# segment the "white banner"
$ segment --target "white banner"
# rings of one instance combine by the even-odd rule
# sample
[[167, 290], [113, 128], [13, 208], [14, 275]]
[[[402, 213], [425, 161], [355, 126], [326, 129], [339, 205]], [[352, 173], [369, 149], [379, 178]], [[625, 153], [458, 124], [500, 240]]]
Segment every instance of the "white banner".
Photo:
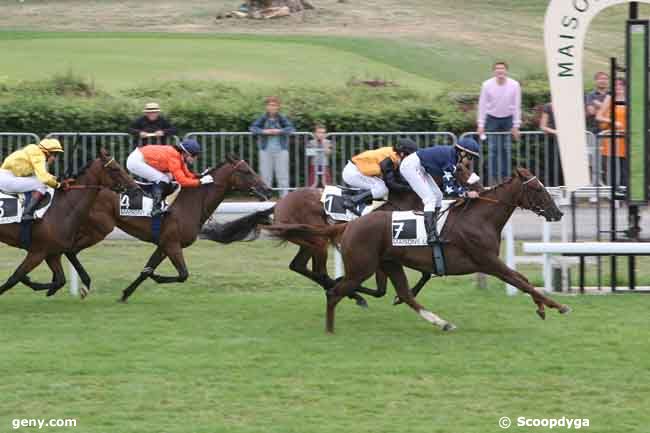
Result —
[[[583, 55], [584, 41], [590, 22], [601, 11], [611, 6], [633, 2], [631, 0], [551, 0], [546, 14], [544, 30], [547, 66], [551, 89], [553, 108], [566, 184], [571, 190], [590, 184], [589, 178], [584, 99], [583, 64]], [[621, 38], [624, 39], [625, 26], [621, 25]], [[639, 0], [640, 3], [650, 3], [650, 0]]]

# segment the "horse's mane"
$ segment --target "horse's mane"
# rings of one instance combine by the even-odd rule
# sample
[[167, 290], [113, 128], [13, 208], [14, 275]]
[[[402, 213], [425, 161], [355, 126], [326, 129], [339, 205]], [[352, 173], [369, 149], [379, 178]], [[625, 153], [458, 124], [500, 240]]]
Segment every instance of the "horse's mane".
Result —
[[89, 168], [97, 158], [88, 161], [75, 173], [70, 173], [67, 177], [74, 179], [76, 179], [83, 175]]
[[491, 186], [484, 188], [483, 194], [484, 193], [486, 193], [493, 192], [510, 184], [514, 181], [514, 177], [508, 177], [501, 182], [501, 183]]

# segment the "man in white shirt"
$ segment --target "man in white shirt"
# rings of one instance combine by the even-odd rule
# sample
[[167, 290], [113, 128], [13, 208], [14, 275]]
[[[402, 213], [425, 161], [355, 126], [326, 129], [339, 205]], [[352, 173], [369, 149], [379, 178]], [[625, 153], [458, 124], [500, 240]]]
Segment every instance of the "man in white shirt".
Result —
[[521, 87], [517, 81], [508, 77], [508, 65], [504, 62], [496, 62], [493, 67], [494, 77], [486, 81], [482, 85], [479, 101], [477, 124], [478, 135], [483, 139], [485, 133], [508, 132], [508, 134], [491, 134], [487, 137], [488, 141], [488, 173], [490, 182], [495, 183], [510, 175], [512, 166], [512, 145], [511, 136], [518, 140], [520, 136], [521, 114]]

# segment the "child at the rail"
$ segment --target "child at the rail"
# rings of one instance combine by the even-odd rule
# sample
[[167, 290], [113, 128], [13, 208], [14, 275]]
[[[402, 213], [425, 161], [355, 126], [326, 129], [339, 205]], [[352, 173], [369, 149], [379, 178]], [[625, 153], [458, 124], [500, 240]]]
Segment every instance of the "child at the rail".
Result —
[[344, 200], [344, 207], [359, 215], [359, 204], [370, 198], [379, 199], [388, 195], [389, 190], [396, 191], [411, 190], [408, 185], [400, 181], [398, 169], [400, 161], [417, 150], [417, 146], [411, 139], [401, 138], [395, 146], [376, 149], [363, 152], [353, 157], [344, 168], [342, 175], [343, 179], [349, 186], [362, 189], [361, 193]]
[[[447, 173], [456, 173], [456, 165], [462, 164], [469, 168], [472, 159], [479, 159], [480, 155], [479, 143], [466, 136], [453, 146], [435, 146], [420, 150], [405, 158], [400, 165], [400, 172], [404, 178], [423, 201], [424, 207], [425, 224], [430, 245], [443, 242], [439, 236], [436, 225], [442, 204], [443, 193], [432, 177], [443, 177]], [[481, 179], [473, 172], [466, 183], [474, 184]], [[479, 197], [477, 191], [468, 191], [467, 196], [471, 198]]]
[[184, 187], [188, 188], [198, 187], [203, 184], [213, 183], [214, 179], [209, 175], [200, 176], [190, 171], [187, 164], [193, 164], [201, 151], [201, 145], [194, 139], [185, 139], [178, 146], [158, 145], [152, 145], [136, 148], [129, 156], [127, 160], [127, 169], [134, 174], [153, 183], [152, 188], [152, 196], [154, 201], [151, 215], [156, 216], [161, 214], [162, 197], [165, 186], [174, 180]]
[[0, 167], [0, 190], [10, 193], [32, 192], [30, 201], [24, 209], [22, 221], [33, 220], [35, 210], [47, 191], [47, 186], [55, 188], [62, 187], [56, 177], [49, 173], [47, 167], [54, 163], [57, 153], [63, 153], [63, 148], [58, 139], [45, 139], [36, 144], [31, 144], [10, 154]]

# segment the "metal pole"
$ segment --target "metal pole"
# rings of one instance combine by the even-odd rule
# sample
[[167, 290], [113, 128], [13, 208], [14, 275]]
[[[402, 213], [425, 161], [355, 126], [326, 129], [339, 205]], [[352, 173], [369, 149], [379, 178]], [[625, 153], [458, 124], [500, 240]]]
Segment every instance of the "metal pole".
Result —
[[[617, 136], [616, 119], [616, 109], [617, 105], [616, 92], [617, 62], [616, 58], [611, 58], [610, 61], [610, 102], [610, 133], [609, 148], [610, 196], [610, 241], [616, 241], [616, 178], [617, 178], [615, 157]], [[612, 293], [616, 291], [616, 282], [617, 264], [616, 256], [610, 256], [610, 284]]]
[[638, 2], [630, 2], [629, 7], [629, 18], [630, 20], [634, 20], [638, 19]]

